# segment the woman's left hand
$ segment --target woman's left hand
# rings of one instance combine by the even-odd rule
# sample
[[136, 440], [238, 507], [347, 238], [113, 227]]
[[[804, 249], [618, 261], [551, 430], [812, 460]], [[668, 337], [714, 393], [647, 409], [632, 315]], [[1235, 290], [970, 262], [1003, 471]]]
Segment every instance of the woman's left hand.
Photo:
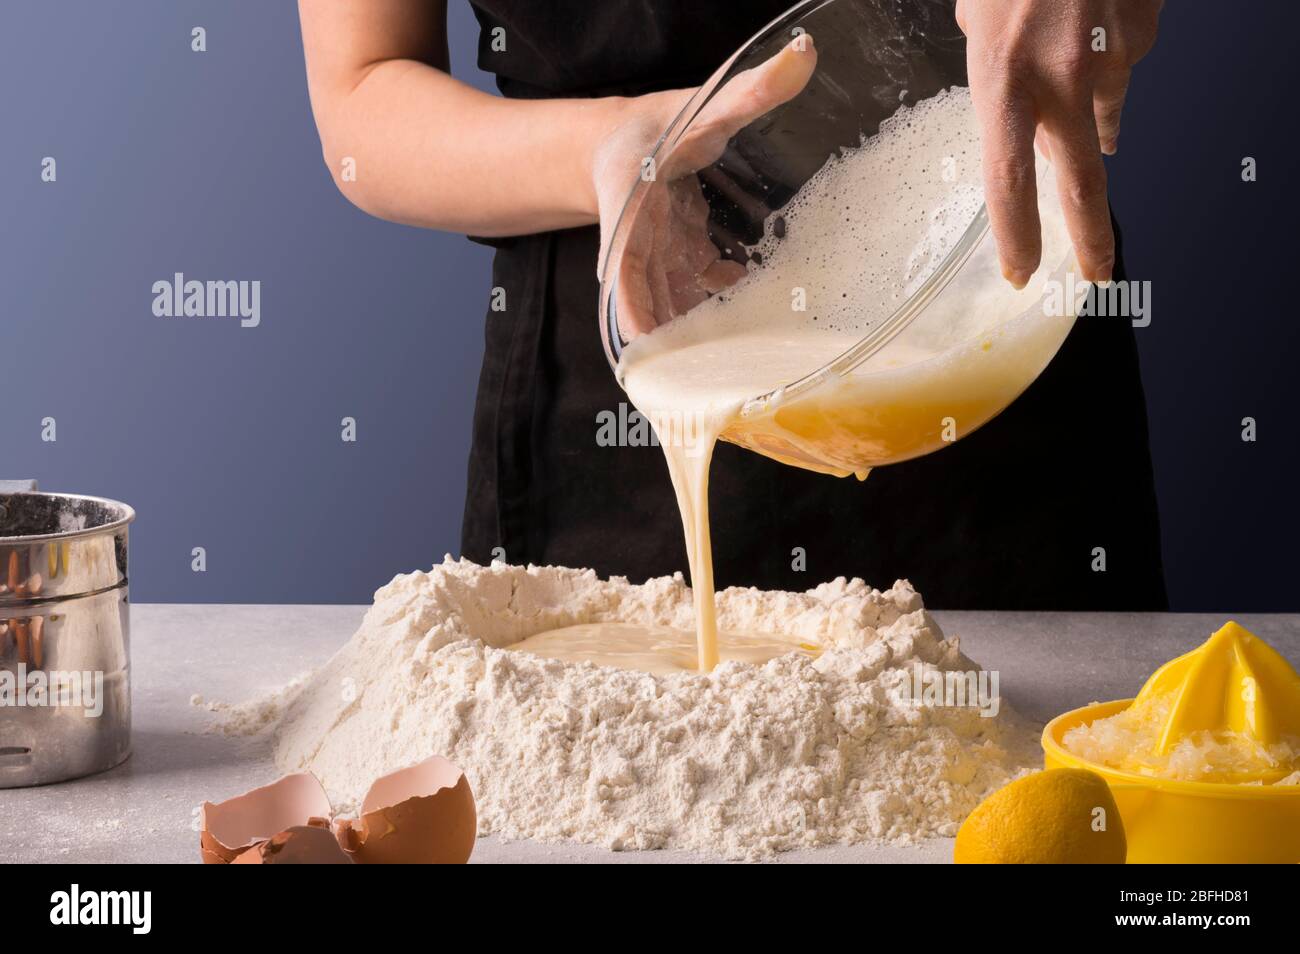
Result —
[[[805, 87], [816, 66], [817, 54], [810, 34], [802, 34], [764, 63], [735, 76], [713, 96], [687, 134], [664, 154], [652, 158], [660, 137], [696, 90], [678, 90], [626, 100], [626, 117], [594, 151], [593, 175], [601, 232], [598, 273], [602, 273], [620, 214], [636, 216], [636, 227], [629, 231], [619, 252], [618, 316], [624, 335], [629, 338], [686, 312], [712, 294], [737, 282], [747, 272], [742, 264], [722, 258], [708, 231], [709, 208], [696, 173], [720, 158], [728, 142], [741, 128], [797, 95]], [[637, 205], [623, 208], [636, 175], [653, 183], [637, 196]]]

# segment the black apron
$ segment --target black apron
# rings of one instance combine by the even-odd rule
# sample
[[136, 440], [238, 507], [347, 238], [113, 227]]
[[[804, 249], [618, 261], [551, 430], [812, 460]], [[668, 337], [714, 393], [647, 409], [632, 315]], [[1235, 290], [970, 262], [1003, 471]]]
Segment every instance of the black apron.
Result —
[[[927, 457], [875, 470], [864, 482], [808, 473], [720, 441], [712, 461], [710, 498], [716, 583], [802, 591], [837, 576], [860, 577], [881, 589], [908, 578], [932, 607], [973, 609], [1158, 610], [1167, 609], [1145, 410], [1133, 330], [1123, 318], [1081, 318], [1047, 370], [1011, 407], [975, 433]], [[597, 325], [597, 230], [593, 227], [496, 241], [493, 284], [506, 290], [506, 311], [487, 310], [485, 358], [478, 386], [461, 551], [470, 560], [589, 567], [636, 581], [687, 569], [682, 529], [662, 452], [657, 446], [597, 446], [598, 414], [630, 407], [605, 360]], [[707, 0], [475, 0], [482, 32], [478, 64], [496, 75], [503, 94], [523, 98], [628, 95], [701, 84], [734, 49], [788, 6], [788, 2], [723, 3]], [[493, 29], [505, 28], [506, 53], [492, 51]], [[1118, 253], [1116, 278], [1125, 277]]]

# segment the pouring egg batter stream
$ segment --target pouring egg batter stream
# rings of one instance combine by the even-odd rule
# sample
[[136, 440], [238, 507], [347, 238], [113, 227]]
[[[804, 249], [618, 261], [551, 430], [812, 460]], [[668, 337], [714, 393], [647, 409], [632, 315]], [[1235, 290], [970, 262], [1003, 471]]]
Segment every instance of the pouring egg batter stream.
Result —
[[[697, 668], [708, 672], [721, 658], [716, 622], [708, 507], [708, 471], [714, 446], [720, 437], [788, 464], [834, 475], [865, 478], [870, 468], [927, 454], [979, 427], [1013, 400], [1040, 373], [1068, 333], [1074, 318], [1043, 313], [1042, 285], [1069, 256], [1068, 238], [1049, 174], [1040, 169], [1040, 211], [1043, 227], [1043, 267], [1025, 289], [1017, 293], [998, 275], [991, 239], [986, 235], [964, 268], [900, 334], [847, 373], [828, 373], [800, 387], [787, 387], [828, 366], [909, 299], [957, 245], [982, 207], [977, 127], [967, 88], [953, 88], [896, 114], [859, 148], [829, 161], [777, 217], [773, 216], [742, 281], [628, 344], [616, 370], [633, 404], [654, 426], [668, 463], [684, 528], [696, 615]], [[904, 176], [907, 168], [934, 172]], [[802, 295], [808, 307], [791, 307]]]

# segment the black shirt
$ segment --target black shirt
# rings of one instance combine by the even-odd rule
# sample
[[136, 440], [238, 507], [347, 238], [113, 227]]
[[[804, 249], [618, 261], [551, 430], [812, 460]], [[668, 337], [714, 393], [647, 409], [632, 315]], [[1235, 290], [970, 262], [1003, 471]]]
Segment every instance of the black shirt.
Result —
[[[709, 478], [716, 584], [802, 590], [843, 574], [885, 589], [897, 578], [908, 578], [933, 606], [942, 608], [1159, 610], [1167, 608], [1143, 396], [1132, 327], [1119, 318], [1081, 318], [1049, 368], [1011, 407], [975, 433], [928, 457], [877, 469], [864, 482], [813, 474], [720, 442]], [[597, 325], [597, 229], [585, 228], [497, 241], [492, 283], [506, 290], [506, 311], [487, 310], [484, 363], [478, 388], [461, 550], [468, 559], [590, 567], [638, 581], [687, 569], [681, 525], [662, 452], [657, 446], [597, 446], [598, 414], [632, 410], [606, 362]], [[526, 97], [625, 95], [700, 84], [751, 35], [786, 9], [787, 2], [729, 3], [699, 0], [478, 0], [481, 68], [495, 73], [505, 96]], [[1123, 278], [1122, 243], [1117, 229], [1117, 278]], [[492, 49], [497, 29], [504, 30], [505, 51]]]

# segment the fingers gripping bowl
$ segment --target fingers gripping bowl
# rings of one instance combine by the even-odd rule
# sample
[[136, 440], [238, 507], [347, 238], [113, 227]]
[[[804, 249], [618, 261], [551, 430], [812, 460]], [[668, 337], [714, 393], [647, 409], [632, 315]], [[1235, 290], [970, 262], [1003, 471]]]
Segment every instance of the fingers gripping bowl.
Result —
[[1050, 361], [1072, 325], [1071, 307], [1044, 308], [1073, 261], [1050, 170], [1040, 159], [1038, 184], [1043, 234], [1042, 265], [1020, 292], [1002, 280], [982, 198], [978, 134], [966, 89], [965, 42], [944, 3], [809, 0], [764, 28], [696, 93], [643, 161], [612, 236], [602, 270], [600, 328], [608, 359], [629, 393], [644, 370], [672, 361], [676, 396], [684, 404], [721, 393], [741, 409], [721, 437], [797, 466], [844, 476], [931, 452], [981, 426], [1016, 398]]

